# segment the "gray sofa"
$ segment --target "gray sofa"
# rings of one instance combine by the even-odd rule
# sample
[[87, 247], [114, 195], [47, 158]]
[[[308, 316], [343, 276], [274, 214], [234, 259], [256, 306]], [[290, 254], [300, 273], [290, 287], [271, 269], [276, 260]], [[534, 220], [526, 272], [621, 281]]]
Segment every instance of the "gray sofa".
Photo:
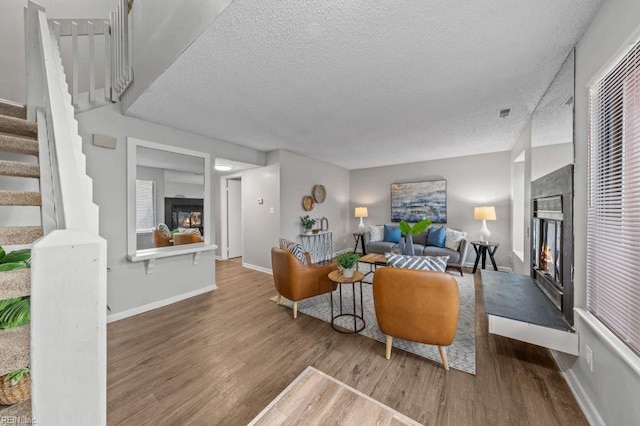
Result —
[[[468, 241], [466, 238], [461, 241], [458, 252], [450, 249], [426, 245], [427, 239], [427, 231], [412, 237], [416, 255], [429, 256], [449, 256], [447, 267], [458, 270], [462, 276], [462, 267], [466, 260], [468, 245]], [[363, 237], [364, 239], [364, 246], [367, 253], [375, 253], [382, 254], [390, 252], [397, 243], [381, 241], [370, 242], [370, 232], [366, 232]], [[392, 226], [399, 226], [396, 224], [389, 224]]]

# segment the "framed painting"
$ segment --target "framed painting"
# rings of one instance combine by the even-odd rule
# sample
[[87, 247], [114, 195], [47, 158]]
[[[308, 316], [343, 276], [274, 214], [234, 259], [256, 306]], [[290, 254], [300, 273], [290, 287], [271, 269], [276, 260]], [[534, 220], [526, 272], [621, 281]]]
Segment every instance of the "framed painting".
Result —
[[392, 222], [398, 222], [402, 220], [412, 223], [418, 222], [424, 219], [431, 219], [433, 223], [447, 223], [446, 198], [446, 180], [436, 180], [432, 181], [405, 183], [395, 183], [391, 184], [391, 218]]

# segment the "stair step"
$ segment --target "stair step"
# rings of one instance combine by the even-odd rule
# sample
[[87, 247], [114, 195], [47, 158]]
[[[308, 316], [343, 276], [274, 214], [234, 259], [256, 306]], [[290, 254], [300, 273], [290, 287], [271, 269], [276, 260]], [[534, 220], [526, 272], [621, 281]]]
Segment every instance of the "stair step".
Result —
[[0, 376], [22, 368], [28, 367], [30, 363], [30, 325], [26, 325], [5, 330], [0, 330]]
[[7, 152], [22, 154], [32, 155], [39, 156], [39, 146], [37, 140], [20, 137], [0, 134], [0, 151]]
[[37, 138], [37, 124], [28, 122], [24, 119], [14, 117], [4, 116], [0, 115], [0, 132], [21, 136], [25, 136], [33, 138]]
[[28, 177], [33, 178], [40, 178], [40, 168], [38, 164], [22, 162], [0, 160], [0, 176]]
[[9, 116], [17, 118], [26, 119], [27, 111], [25, 106], [16, 105], [3, 102], [0, 101], [0, 115]]
[[41, 193], [37, 192], [17, 191], [8, 191], [0, 190], [0, 206], [41, 206], [42, 202], [42, 198]]
[[[8, 418], [20, 419], [21, 423], [19, 423], [16, 419], [14, 424], [35, 424], [34, 422], [29, 423], [29, 420], [32, 419], [32, 407], [31, 398], [24, 401], [13, 405], [8, 406], [4, 406], [0, 405], [0, 419], [3, 418], [7, 419]], [[7, 420], [8, 423], [10, 420]]]
[[25, 226], [23, 227], [0, 227], [0, 246], [26, 244], [30, 244], [39, 238], [43, 236], [43, 228], [40, 226]]
[[30, 295], [31, 285], [30, 269], [24, 269], [0, 272], [0, 300], [8, 299]]

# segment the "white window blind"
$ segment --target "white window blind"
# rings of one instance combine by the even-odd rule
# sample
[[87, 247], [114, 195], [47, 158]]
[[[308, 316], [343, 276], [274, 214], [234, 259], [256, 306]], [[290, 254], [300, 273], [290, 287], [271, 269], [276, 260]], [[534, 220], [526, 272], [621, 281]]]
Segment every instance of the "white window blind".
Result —
[[587, 308], [636, 352], [640, 354], [640, 42], [604, 76], [590, 87], [589, 124], [589, 197], [587, 235]]
[[156, 225], [155, 191], [155, 182], [146, 180], [136, 180], [136, 232], [150, 232]]

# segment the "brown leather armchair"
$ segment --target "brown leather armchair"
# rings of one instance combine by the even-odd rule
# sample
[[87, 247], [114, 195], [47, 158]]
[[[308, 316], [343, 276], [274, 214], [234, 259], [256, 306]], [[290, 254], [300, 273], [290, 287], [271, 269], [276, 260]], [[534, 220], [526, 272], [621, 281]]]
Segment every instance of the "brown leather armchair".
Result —
[[331, 292], [336, 289], [336, 284], [331, 284], [327, 274], [337, 269], [337, 264], [333, 263], [325, 265], [312, 264], [311, 259], [308, 252], [304, 252], [309, 266], [305, 266], [301, 261], [288, 251], [275, 247], [271, 248], [272, 269], [275, 287], [278, 293], [277, 302], [279, 305], [282, 295], [293, 302], [293, 317], [297, 319], [297, 302], [301, 300], [322, 294]]
[[196, 243], [200, 243], [204, 242], [203, 238], [195, 234], [186, 232], [184, 233], [177, 233], [173, 235], [173, 244], [176, 245], [189, 244]]
[[375, 310], [380, 330], [387, 335], [386, 344], [386, 358], [390, 359], [393, 337], [415, 342], [438, 345], [445, 370], [449, 370], [445, 346], [451, 345], [456, 333], [459, 309], [459, 293], [457, 281], [450, 275], [440, 272], [412, 270], [388, 267], [379, 269], [375, 272], [373, 282], [373, 291]]

